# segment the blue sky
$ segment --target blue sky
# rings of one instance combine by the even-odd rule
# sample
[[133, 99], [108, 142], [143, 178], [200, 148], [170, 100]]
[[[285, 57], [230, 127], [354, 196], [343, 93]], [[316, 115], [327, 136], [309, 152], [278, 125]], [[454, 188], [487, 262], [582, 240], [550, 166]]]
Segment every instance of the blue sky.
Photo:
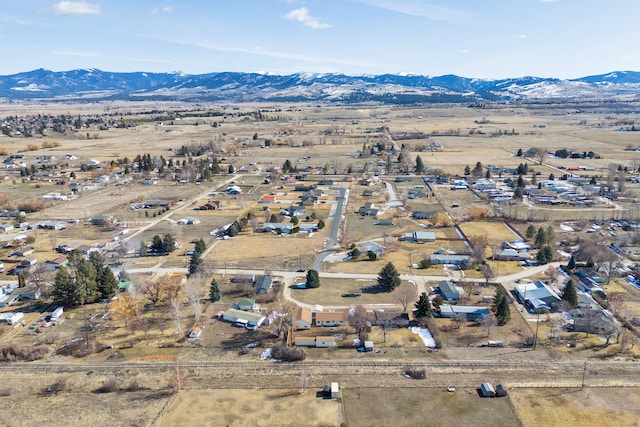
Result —
[[283, 74], [298, 72], [336, 72], [351, 74], [409, 73], [427, 75], [455, 74], [466, 77], [497, 78], [526, 76], [573, 78], [619, 70], [640, 70], [640, 50], [637, 46], [640, 36], [640, 0], [349, 0], [182, 0], [178, 1], [120, 0], [61, 1], [55, 0], [0, 0], [0, 45], [3, 51], [0, 74], [5, 75], [40, 68], [61, 71], [79, 68], [93, 68], [119, 72], [142, 71], [158, 72], [179, 71], [191, 74], [225, 71], [264, 72]]

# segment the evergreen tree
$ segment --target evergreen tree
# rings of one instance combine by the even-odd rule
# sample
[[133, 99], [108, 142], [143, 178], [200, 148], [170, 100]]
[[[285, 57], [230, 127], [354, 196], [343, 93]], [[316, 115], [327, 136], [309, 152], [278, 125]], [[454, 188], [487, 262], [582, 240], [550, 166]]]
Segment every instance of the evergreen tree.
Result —
[[553, 245], [555, 241], [555, 232], [552, 226], [550, 225], [549, 225], [546, 230], [546, 244], [551, 245]]
[[140, 242], [139, 255], [140, 257], [144, 257], [147, 256], [148, 252], [148, 250], [147, 246], [144, 241], [142, 241]]
[[527, 240], [531, 240], [535, 235], [536, 233], [536, 229], [534, 225], [532, 224], [530, 224], [527, 228], [525, 234], [525, 238], [526, 236]]
[[547, 242], [547, 235], [545, 230], [541, 227], [539, 227], [536, 234], [535, 239], [535, 246], [539, 248], [543, 247]]
[[98, 270], [97, 279], [97, 291], [100, 297], [107, 299], [111, 298], [117, 294], [119, 288], [118, 286], [119, 284], [111, 269], [107, 266], [103, 266]]
[[539, 263], [541, 264], [545, 264], [552, 261], [553, 257], [553, 252], [550, 246], [547, 245], [540, 249], [538, 253], [536, 258]]
[[75, 274], [75, 285], [82, 296], [81, 303], [82, 304], [95, 302], [98, 296], [97, 281], [97, 272], [93, 264], [89, 260], [82, 259], [77, 266]]
[[271, 214], [269, 221], [269, 222], [273, 223], [277, 223], [278, 222], [278, 218], [276, 214]]
[[522, 157], [523, 155], [523, 151], [520, 147], [520, 149], [518, 149], [518, 151], [516, 155], [518, 157]]
[[414, 305], [415, 309], [414, 310], [414, 316], [417, 318], [424, 318], [432, 316], [432, 307], [431, 303], [427, 294], [423, 292], [420, 296], [418, 300]]
[[502, 326], [510, 321], [510, 310], [508, 300], [506, 296], [501, 297], [497, 305], [495, 314], [498, 322], [498, 325]]
[[499, 325], [504, 325], [510, 321], [510, 312], [509, 303], [505, 289], [502, 285], [497, 285], [496, 290], [496, 294], [491, 309], [495, 315]]
[[322, 219], [318, 221], [318, 225], [317, 225], [319, 230], [323, 229], [325, 227], [325, 223]]
[[83, 300], [83, 293], [79, 291], [75, 281], [71, 276], [68, 269], [62, 265], [58, 270], [54, 279], [54, 284], [53, 295], [55, 303], [66, 307], [82, 305]]
[[574, 270], [576, 267], [576, 262], [574, 256], [572, 255], [567, 265], [567, 268], [570, 270]]
[[23, 274], [19, 274], [18, 277], [18, 287], [21, 288], [22, 288], [26, 286], [26, 283], [25, 278]]
[[464, 169], [464, 175], [467, 176], [471, 174], [471, 170], [469, 166], [470, 165], [466, 165]]
[[210, 289], [210, 296], [209, 298], [211, 302], [216, 302], [220, 300], [221, 298], [221, 292], [217, 281], [214, 277], [211, 282]]
[[200, 255], [201, 254], [196, 251], [194, 251], [190, 258], [188, 270], [188, 274], [189, 276], [198, 274], [202, 268], [203, 264], [203, 261]]
[[377, 281], [378, 286], [384, 290], [390, 292], [400, 285], [401, 281], [397, 270], [393, 263], [388, 262], [381, 270], [378, 276]]
[[320, 285], [320, 281], [318, 271], [317, 271], [313, 269], [309, 269], [306, 275], [306, 287], [309, 288], [318, 288]]
[[206, 245], [203, 239], [201, 238], [195, 242], [195, 249], [194, 247], [195, 252], [199, 253], [200, 254], [204, 253], [206, 249]]
[[513, 197], [518, 200], [522, 200], [523, 198], [523, 194], [522, 189], [521, 187], [517, 187], [514, 192], [514, 196]]
[[572, 308], [576, 307], [578, 304], [578, 297], [576, 288], [572, 280], [569, 280], [566, 284], [563, 290], [562, 295], [562, 300], [567, 302]]
[[414, 169], [416, 174], [422, 174], [424, 171], [424, 164], [422, 159], [420, 155], [416, 156], [415, 164], [415, 168]]

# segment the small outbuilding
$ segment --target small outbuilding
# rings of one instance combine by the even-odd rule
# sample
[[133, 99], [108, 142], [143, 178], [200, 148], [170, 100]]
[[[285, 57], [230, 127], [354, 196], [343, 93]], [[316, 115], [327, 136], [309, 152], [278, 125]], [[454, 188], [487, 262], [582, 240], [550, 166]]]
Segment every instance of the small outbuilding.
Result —
[[196, 326], [196, 327], [193, 328], [189, 334], [189, 338], [199, 338], [201, 334], [201, 328]]
[[498, 384], [495, 388], [495, 395], [498, 397], [506, 397], [508, 394], [507, 388], [503, 385], [502, 384]]
[[487, 382], [481, 384], [480, 389], [481, 395], [484, 397], [495, 397], [496, 393], [496, 392], [492, 384], [491, 384]]

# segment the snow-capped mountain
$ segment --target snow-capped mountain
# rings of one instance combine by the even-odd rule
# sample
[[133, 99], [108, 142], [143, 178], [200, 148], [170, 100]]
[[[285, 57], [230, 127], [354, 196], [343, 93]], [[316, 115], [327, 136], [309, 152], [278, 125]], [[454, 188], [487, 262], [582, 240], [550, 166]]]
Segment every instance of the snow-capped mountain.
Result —
[[513, 101], [523, 102], [581, 100], [640, 100], [640, 72], [621, 71], [569, 80], [528, 76], [508, 79], [475, 79], [453, 75], [433, 76], [391, 74], [351, 76], [340, 74], [297, 73], [289, 75], [276, 75], [260, 73], [222, 72], [196, 75], [180, 73], [150, 73], [146, 72], [116, 73], [92, 69], [82, 69], [60, 72], [39, 69], [33, 71], [0, 77], [0, 98], [13, 99], [99, 100], [104, 99], [214, 101], [232, 102], [255, 101], [289, 102], [300, 101], [354, 103], [371, 102], [402, 104], [411, 103], [448, 102], [478, 103]]

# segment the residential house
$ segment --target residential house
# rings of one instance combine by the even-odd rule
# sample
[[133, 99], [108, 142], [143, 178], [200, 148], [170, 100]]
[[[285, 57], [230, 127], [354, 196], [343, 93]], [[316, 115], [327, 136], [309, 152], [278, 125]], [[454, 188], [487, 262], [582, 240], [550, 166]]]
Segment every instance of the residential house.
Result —
[[489, 309], [485, 307], [470, 306], [454, 305], [446, 305], [444, 304], [440, 306], [440, 311], [436, 314], [440, 317], [445, 318], [453, 318], [457, 316], [464, 316], [467, 321], [479, 321], [489, 317]]
[[151, 199], [143, 202], [143, 208], [145, 209], [162, 208], [166, 208], [170, 206], [170, 201], [168, 200], [156, 199]]
[[196, 225], [201, 223], [200, 219], [194, 217], [188, 216], [177, 221], [177, 224], [182, 225]]
[[363, 206], [358, 209], [357, 213], [362, 216], [371, 216], [376, 217], [379, 213], [379, 209], [375, 208], [373, 203], [370, 202], [366, 202]]
[[328, 327], [343, 326], [346, 324], [346, 316], [345, 312], [316, 312], [314, 318], [315, 316], [315, 326], [324, 326]]
[[435, 243], [436, 237], [434, 232], [425, 232], [419, 231], [417, 232], [409, 232], [405, 233], [403, 239], [409, 242], [421, 244], [428, 243]]
[[241, 310], [250, 311], [258, 310], [259, 308], [259, 304], [257, 304], [255, 299], [251, 298], [243, 298], [238, 301], [237, 305], [237, 309]]
[[318, 348], [326, 348], [335, 347], [336, 345], [336, 340], [334, 336], [317, 336], [315, 346]]
[[61, 230], [66, 229], [66, 225], [64, 222], [56, 221], [45, 221], [41, 222], [37, 222], [36, 227], [40, 229], [53, 230]]
[[527, 261], [532, 259], [532, 256], [526, 252], [521, 252], [514, 249], [509, 248], [507, 249], [503, 249], [497, 252], [493, 256], [493, 260], [512, 261]]
[[117, 221], [113, 215], [101, 214], [103, 215], [99, 215], [96, 217], [92, 218], [91, 223], [95, 226], [105, 226], [114, 225], [118, 222]]
[[514, 289], [515, 294], [519, 302], [524, 304], [527, 309], [537, 313], [551, 310], [557, 307], [561, 301], [560, 297], [547, 285], [540, 281], [535, 281], [516, 285]]
[[297, 308], [293, 314], [293, 327], [297, 330], [310, 330], [312, 323], [312, 313], [310, 309], [304, 308]]
[[24, 246], [10, 254], [10, 257], [25, 257], [30, 255], [34, 253], [35, 249], [32, 247], [28, 246]]
[[367, 254], [371, 252], [375, 253], [377, 257], [379, 257], [387, 252], [387, 248], [375, 242], [371, 241], [365, 241], [358, 246], [358, 250], [359, 250], [361, 254]]
[[438, 254], [431, 254], [430, 257], [431, 263], [434, 265], [444, 264], [445, 265], [454, 265], [459, 266], [464, 269], [469, 263], [469, 255], [460, 255]]
[[190, 332], [188, 336], [190, 338], [199, 338], [202, 332], [201, 328], [197, 326], [190, 331]]
[[14, 229], [14, 225], [12, 224], [0, 224], [0, 232], [8, 232]]
[[38, 264], [38, 260], [35, 258], [28, 258], [21, 261], [14, 269], [14, 275], [27, 275], [33, 272]]
[[460, 292], [457, 287], [452, 281], [448, 280], [443, 280], [438, 282], [438, 290], [442, 297], [447, 301], [458, 301], [460, 298]]
[[272, 204], [277, 202], [277, 200], [276, 195], [268, 194], [270, 195], [263, 195], [259, 201], [259, 203]]
[[69, 261], [68, 261], [66, 256], [63, 255], [56, 258], [52, 260], [46, 261], [52, 271], [53, 271], [63, 266], [67, 266]]
[[218, 210], [222, 208], [222, 204], [221, 201], [217, 200], [210, 200], [205, 204], [203, 205], [198, 208], [200, 210]]
[[274, 223], [266, 222], [256, 231], [263, 232], [270, 232], [278, 234], [287, 234], [291, 233], [292, 229], [294, 228], [294, 224], [290, 223]]
[[222, 315], [222, 319], [226, 321], [240, 325], [257, 326], [262, 325], [266, 318], [265, 316], [260, 313], [251, 312], [234, 309], [227, 309]]
[[281, 214], [288, 217], [300, 217], [305, 216], [307, 212], [307, 208], [302, 205], [298, 205], [300, 206], [291, 206], [281, 211]]
[[316, 338], [314, 337], [295, 337], [294, 340], [294, 345], [298, 347], [315, 347], [316, 345]]
[[267, 293], [271, 290], [272, 284], [273, 282], [271, 277], [267, 275], [262, 275], [257, 277], [254, 285], [254, 289], [258, 294], [262, 294]]
[[421, 211], [417, 211], [412, 213], [411, 218], [415, 220], [426, 220], [434, 217], [438, 214], [437, 212]]
[[615, 320], [600, 309], [585, 309], [577, 308], [570, 311], [570, 313], [573, 317], [574, 331], [604, 335], [608, 334], [616, 329], [616, 325]]

